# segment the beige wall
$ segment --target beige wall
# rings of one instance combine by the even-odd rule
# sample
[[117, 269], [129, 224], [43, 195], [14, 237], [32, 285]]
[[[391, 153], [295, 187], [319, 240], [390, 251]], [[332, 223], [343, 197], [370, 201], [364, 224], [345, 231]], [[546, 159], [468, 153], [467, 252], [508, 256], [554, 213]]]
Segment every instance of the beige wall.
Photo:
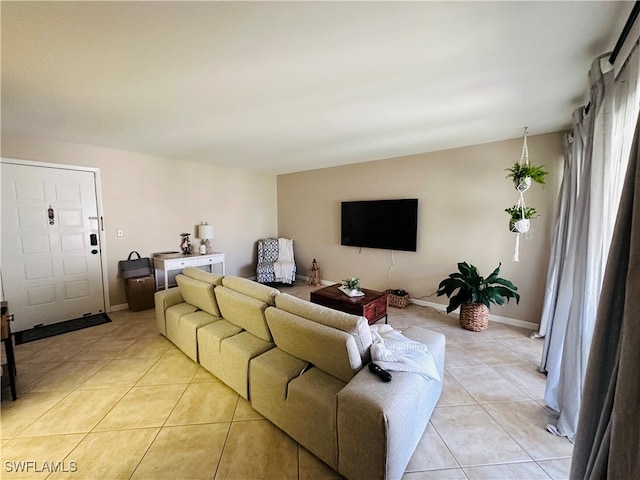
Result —
[[[536, 184], [525, 194], [527, 205], [536, 207], [542, 217], [533, 221], [529, 239], [520, 238], [520, 262], [512, 262], [515, 235], [507, 230], [508, 216], [503, 210], [516, 203], [518, 195], [503, 171], [521, 157], [522, 139], [517, 139], [432, 153], [278, 176], [278, 234], [293, 239], [299, 274], [305, 274], [313, 258], [317, 259], [321, 267], [323, 280], [337, 281], [357, 275], [365, 287], [374, 289], [403, 288], [416, 298], [429, 302], [447, 304], [446, 298], [433, 295], [440, 281], [456, 269], [457, 261], [467, 261], [477, 266], [483, 275], [487, 275], [502, 261], [501, 276], [515, 282], [522, 296], [520, 304], [511, 303], [505, 307], [492, 306], [492, 314], [539, 324], [544, 292], [548, 260], [563, 153], [560, 133], [529, 137], [529, 158], [532, 163], [545, 165], [550, 172], [544, 189]], [[340, 246], [340, 201], [418, 197], [419, 201], [418, 252], [404, 252]]]
[[[2, 157], [100, 168], [104, 210], [106, 251], [111, 305], [126, 304], [124, 283], [117, 278], [117, 261], [125, 258], [131, 250], [137, 250], [143, 255], [179, 249], [181, 232], [191, 232], [194, 245], [200, 243], [195, 238], [196, 225], [205, 220], [216, 227], [216, 238], [212, 241], [214, 250], [226, 252], [226, 268], [228, 274], [247, 276], [255, 275], [256, 239], [277, 235], [276, 176], [258, 174], [185, 161], [178, 161], [125, 151], [25, 137], [2, 132]], [[116, 237], [117, 228], [124, 229], [124, 237]]]
[[[276, 235], [293, 238], [299, 274], [304, 275], [312, 259], [318, 258], [324, 280], [337, 281], [350, 276], [359, 276], [366, 287], [375, 289], [404, 288], [415, 298], [446, 305], [444, 298], [433, 295], [440, 280], [455, 270], [457, 261], [473, 262], [484, 275], [502, 261], [502, 275], [516, 284], [523, 297], [519, 306], [493, 307], [491, 313], [538, 324], [544, 294], [545, 280], [562, 160], [561, 133], [529, 137], [530, 160], [537, 164], [544, 163], [550, 172], [545, 188], [535, 185], [526, 193], [527, 204], [536, 207], [542, 216], [533, 222], [530, 239], [521, 238], [520, 263], [511, 262], [515, 235], [507, 231], [508, 216], [503, 210], [517, 201], [517, 193], [506, 179], [504, 169], [520, 158], [522, 140], [518, 139], [445, 151], [277, 176], [256, 174], [208, 165], [97, 147], [24, 137], [2, 132], [2, 157], [96, 167], [101, 169], [111, 305], [126, 303], [123, 283], [117, 277], [117, 262], [134, 249], [145, 255], [178, 248], [181, 231], [192, 231], [201, 220], [216, 226], [215, 250], [227, 252], [227, 274], [254, 276], [256, 239]], [[340, 246], [340, 201], [347, 200], [419, 197], [418, 251], [414, 253]], [[116, 228], [123, 228], [125, 235], [122, 239], [116, 236]]]

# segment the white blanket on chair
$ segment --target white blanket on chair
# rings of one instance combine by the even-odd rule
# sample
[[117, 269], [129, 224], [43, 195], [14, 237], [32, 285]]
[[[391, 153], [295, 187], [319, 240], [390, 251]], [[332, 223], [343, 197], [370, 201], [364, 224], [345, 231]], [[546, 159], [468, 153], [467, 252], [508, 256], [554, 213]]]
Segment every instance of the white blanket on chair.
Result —
[[284, 238], [278, 238], [278, 244], [279, 250], [278, 259], [274, 264], [275, 282], [291, 283], [293, 279], [294, 269], [295, 265], [293, 251], [293, 240]]
[[426, 345], [412, 340], [402, 335], [400, 331], [394, 329], [388, 324], [376, 325], [371, 327], [373, 343], [370, 349], [372, 362], [389, 371], [402, 371], [418, 373], [427, 379], [441, 380], [439, 373], [432, 356]]

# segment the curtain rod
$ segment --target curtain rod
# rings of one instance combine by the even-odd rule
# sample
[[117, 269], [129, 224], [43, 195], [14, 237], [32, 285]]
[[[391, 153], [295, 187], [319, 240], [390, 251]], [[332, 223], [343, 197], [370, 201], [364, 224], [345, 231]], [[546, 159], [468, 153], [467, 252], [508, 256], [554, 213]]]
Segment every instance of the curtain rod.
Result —
[[623, 29], [611, 55], [609, 58], [609, 62], [613, 65], [626, 39], [629, 34], [634, 23], [640, 12], [640, 1], [636, 1], [628, 19]]

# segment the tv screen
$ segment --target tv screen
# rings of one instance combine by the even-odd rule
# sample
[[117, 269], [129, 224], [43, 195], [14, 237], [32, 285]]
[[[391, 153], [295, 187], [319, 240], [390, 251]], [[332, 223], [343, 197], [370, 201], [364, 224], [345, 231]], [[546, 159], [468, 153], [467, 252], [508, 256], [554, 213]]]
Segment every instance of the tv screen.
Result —
[[417, 248], [417, 233], [418, 199], [399, 199], [393, 200], [347, 201], [341, 203], [341, 245], [350, 246], [398, 250], [415, 252]]

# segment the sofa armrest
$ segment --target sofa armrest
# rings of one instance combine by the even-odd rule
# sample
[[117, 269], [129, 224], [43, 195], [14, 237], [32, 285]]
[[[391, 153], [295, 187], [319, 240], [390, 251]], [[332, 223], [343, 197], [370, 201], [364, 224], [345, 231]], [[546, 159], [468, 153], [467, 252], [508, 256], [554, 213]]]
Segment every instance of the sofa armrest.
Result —
[[[363, 368], [345, 387], [338, 395], [338, 408], [337, 419], [339, 458], [339, 473], [350, 479], [397, 479], [401, 478], [422, 436], [442, 391], [442, 381], [428, 380], [418, 374], [406, 372], [392, 372], [393, 378], [391, 382], [385, 383], [367, 368]], [[444, 335], [429, 331], [429, 347], [440, 372], [444, 362]]]
[[167, 335], [166, 330], [166, 310], [172, 306], [184, 302], [182, 295], [180, 293], [179, 288], [175, 287], [167, 290], [162, 290], [155, 292], [154, 296], [156, 320], [160, 333], [165, 336]]

